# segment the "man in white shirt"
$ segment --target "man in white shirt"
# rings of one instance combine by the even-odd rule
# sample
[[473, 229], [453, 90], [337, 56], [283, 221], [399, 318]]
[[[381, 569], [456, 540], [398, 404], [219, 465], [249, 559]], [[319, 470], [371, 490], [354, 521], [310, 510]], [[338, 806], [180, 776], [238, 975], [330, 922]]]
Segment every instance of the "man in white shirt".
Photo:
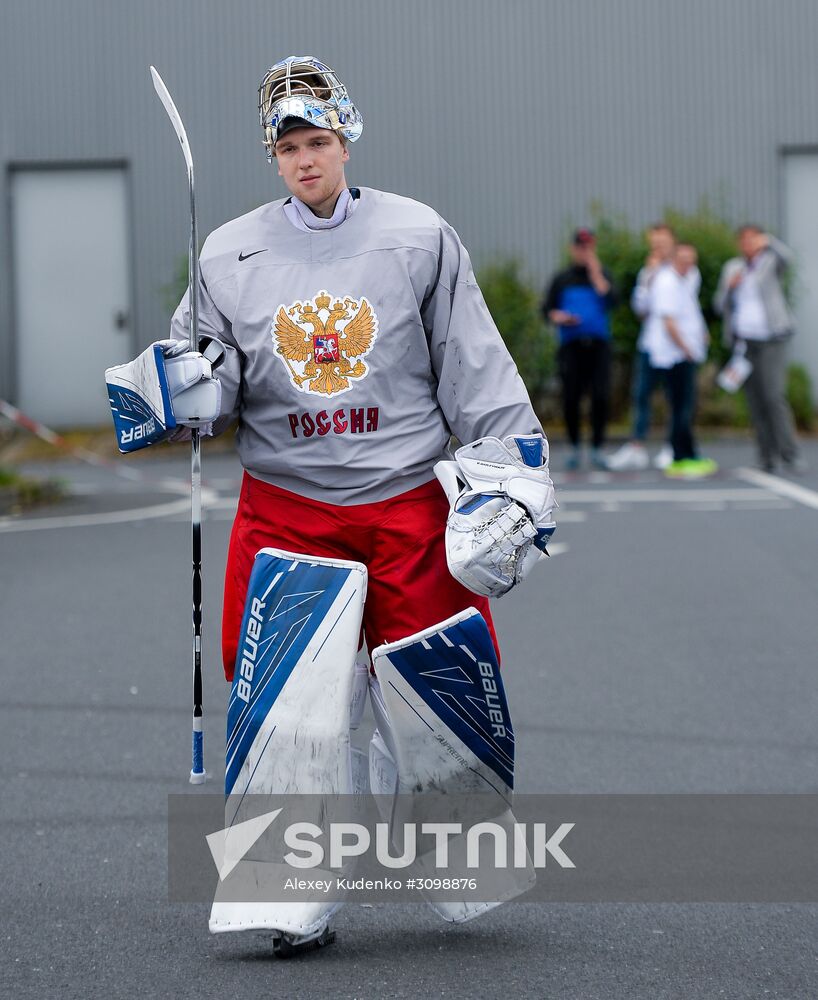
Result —
[[[676, 237], [672, 228], [666, 222], [658, 222], [648, 227], [645, 236], [648, 246], [648, 252], [643, 266], [639, 271], [630, 302], [632, 309], [643, 325], [636, 345], [636, 356], [634, 364], [632, 397], [633, 409], [633, 437], [607, 458], [607, 468], [612, 471], [636, 471], [648, 469], [649, 457], [645, 444], [650, 429], [651, 401], [661, 373], [651, 367], [649, 357], [644, 345], [645, 330], [650, 313], [650, 300], [653, 281], [660, 268], [670, 260], [675, 249]], [[654, 458], [654, 467], [664, 470], [672, 460], [672, 449], [668, 440]], [[688, 276], [689, 280], [700, 281], [698, 269], [694, 268]]]
[[716, 472], [716, 462], [698, 457], [693, 431], [697, 366], [706, 359], [709, 337], [697, 296], [689, 276], [697, 264], [697, 252], [691, 244], [681, 243], [676, 246], [669, 263], [660, 268], [653, 281], [649, 316], [644, 331], [644, 347], [648, 354], [651, 367], [663, 371], [671, 410], [671, 441], [674, 453], [673, 461], [665, 471], [671, 478], [696, 478]]

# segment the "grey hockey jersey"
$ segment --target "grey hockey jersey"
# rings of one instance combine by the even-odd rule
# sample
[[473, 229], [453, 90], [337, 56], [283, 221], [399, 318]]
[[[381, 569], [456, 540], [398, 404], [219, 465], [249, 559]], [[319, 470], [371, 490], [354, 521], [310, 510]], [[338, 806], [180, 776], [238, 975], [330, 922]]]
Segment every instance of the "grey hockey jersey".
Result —
[[[443, 456], [452, 433], [464, 444], [483, 436], [540, 431], [523, 382], [493, 322], [474, 277], [469, 257], [455, 231], [428, 206], [399, 196], [362, 187], [355, 211], [336, 228], [304, 233], [286, 218], [283, 199], [263, 206], [215, 230], [204, 243], [200, 265], [199, 332], [223, 343], [227, 357], [217, 373], [223, 388], [222, 415], [217, 431], [238, 415], [237, 445], [241, 462], [251, 475], [296, 493], [333, 504], [358, 504], [390, 498], [433, 479], [432, 465]], [[188, 339], [189, 307], [186, 296], [173, 316], [172, 336]]]

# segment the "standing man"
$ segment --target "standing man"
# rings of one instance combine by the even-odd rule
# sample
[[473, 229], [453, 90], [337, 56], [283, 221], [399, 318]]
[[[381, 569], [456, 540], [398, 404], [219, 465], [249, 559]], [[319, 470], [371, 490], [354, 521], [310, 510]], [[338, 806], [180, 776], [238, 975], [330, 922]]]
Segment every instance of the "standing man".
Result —
[[[242, 800], [249, 791], [339, 794], [359, 784], [350, 771], [350, 704], [361, 705], [355, 659], [360, 631], [378, 669], [391, 670], [394, 682], [380, 688], [374, 673], [368, 678], [379, 729], [372, 741], [370, 771], [385, 794], [406, 783], [415, 794], [433, 774], [455, 793], [488, 766], [485, 790], [495, 788], [504, 811], [513, 781], [513, 737], [510, 723], [487, 731], [478, 669], [491, 672], [499, 657], [487, 600], [519, 582], [545, 549], [555, 504], [546, 441], [519, 374], [489, 314], [457, 232], [432, 209], [411, 199], [346, 184], [349, 144], [361, 136], [363, 119], [332, 69], [312, 57], [290, 56], [270, 68], [259, 87], [260, 117], [266, 151], [288, 194], [216, 229], [203, 244], [199, 295], [199, 332], [224, 353], [214, 377], [203, 361], [203, 384], [220, 384], [210, 413], [185, 405], [191, 378], [173, 398], [175, 423], [213, 423], [216, 433], [237, 418], [237, 447], [245, 472], [227, 560], [222, 640], [225, 677], [234, 684], [228, 715], [227, 794]], [[271, 929], [286, 949], [328, 941], [327, 922], [333, 906], [308, 901], [244, 906], [216, 899], [210, 930]], [[159, 343], [171, 362], [187, 342], [190, 313], [187, 293], [172, 319], [172, 342]], [[465, 902], [434, 907], [448, 920], [469, 920], [492, 905]], [[398, 677], [386, 644], [398, 644], [415, 667]], [[444, 463], [453, 434], [463, 445]], [[189, 352], [185, 364], [193, 370], [200, 356]], [[405, 698], [391, 693], [404, 684]]]
[[792, 253], [781, 241], [766, 233], [758, 225], [746, 224], [737, 229], [738, 247], [741, 255], [726, 262], [722, 270], [714, 301], [715, 310], [724, 317], [724, 338], [730, 346], [744, 345], [747, 359], [753, 366], [745, 385], [751, 420], [755, 431], [760, 465], [764, 471], [772, 472], [778, 459], [790, 470], [798, 470], [801, 466], [792, 412], [786, 398], [787, 342], [794, 331], [794, 319], [785, 297], [782, 285], [784, 273], [792, 261]]
[[589, 392], [591, 398], [592, 464], [601, 470], [607, 467], [602, 451], [608, 414], [610, 387], [610, 329], [609, 314], [616, 301], [611, 275], [601, 265], [597, 254], [595, 234], [584, 226], [575, 231], [570, 248], [571, 266], [553, 276], [542, 306], [542, 312], [546, 320], [556, 326], [559, 332], [558, 364], [562, 383], [564, 417], [571, 448], [566, 464], [567, 470], [576, 470], [581, 463], [580, 436], [580, 407], [583, 396]]
[[[673, 230], [667, 223], [659, 222], [648, 227], [646, 234], [648, 253], [643, 266], [640, 270], [631, 297], [631, 308], [642, 324], [638, 341], [633, 376], [632, 402], [634, 414], [633, 432], [630, 440], [607, 459], [608, 468], [614, 471], [635, 471], [647, 469], [649, 458], [645, 444], [650, 429], [651, 415], [651, 403], [654, 390], [661, 380], [659, 371], [651, 367], [645, 344], [645, 334], [650, 313], [652, 285], [660, 267], [669, 262], [673, 254], [676, 240]], [[672, 462], [672, 447], [667, 440], [654, 459], [654, 465], [662, 470]], [[694, 294], [698, 294], [701, 278], [698, 268], [694, 267], [687, 276]]]
[[699, 457], [694, 437], [693, 425], [696, 397], [696, 369], [706, 358], [709, 337], [697, 296], [688, 277], [697, 264], [697, 252], [690, 243], [678, 243], [668, 263], [660, 268], [653, 281], [650, 312], [645, 331], [645, 343], [651, 367], [663, 372], [671, 411], [671, 440], [674, 459], [664, 472], [672, 478], [698, 478], [714, 473], [718, 468], [713, 460]]

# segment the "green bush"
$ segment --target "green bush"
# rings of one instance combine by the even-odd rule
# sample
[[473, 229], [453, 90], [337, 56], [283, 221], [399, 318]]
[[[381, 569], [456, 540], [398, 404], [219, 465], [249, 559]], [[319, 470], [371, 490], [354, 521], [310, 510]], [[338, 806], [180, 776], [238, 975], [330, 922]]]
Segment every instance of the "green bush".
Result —
[[[711, 361], [700, 368], [698, 384], [697, 419], [698, 424], [714, 427], [746, 428], [750, 426], [749, 412], [745, 392], [730, 394], [716, 386], [715, 378], [720, 366]], [[797, 427], [803, 431], [811, 431], [815, 424], [815, 409], [810, 376], [802, 364], [794, 363], [788, 366], [787, 374], [786, 395], [794, 416]]]
[[65, 485], [61, 481], [54, 479], [34, 479], [21, 475], [12, 469], [0, 466], [0, 515], [17, 514], [35, 506], [56, 503], [63, 499], [66, 493]]
[[740, 392], [731, 394], [718, 387], [715, 380], [721, 365], [711, 360], [701, 366], [698, 373], [697, 386], [696, 423], [710, 427], [720, 427], [736, 429], [745, 429], [750, 426], [749, 415], [745, 392]]
[[788, 367], [787, 378], [787, 397], [799, 429], [807, 431], [812, 430], [815, 422], [815, 407], [810, 376], [803, 364], [793, 363]]
[[188, 288], [188, 271], [189, 261], [188, 254], [178, 256], [176, 261], [171, 281], [161, 287], [162, 300], [167, 313], [172, 316]]
[[479, 270], [477, 278], [490, 312], [517, 366], [529, 392], [535, 402], [544, 395], [554, 368], [555, 347], [553, 338], [548, 332], [539, 310], [540, 293], [523, 274], [520, 262], [513, 258], [495, 260]]

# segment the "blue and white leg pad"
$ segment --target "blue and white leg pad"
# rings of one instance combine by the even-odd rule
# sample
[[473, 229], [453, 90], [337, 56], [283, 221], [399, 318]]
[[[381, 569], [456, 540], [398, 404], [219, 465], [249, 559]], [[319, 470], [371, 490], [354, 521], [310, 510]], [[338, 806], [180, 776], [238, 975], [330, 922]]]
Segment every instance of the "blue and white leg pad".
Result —
[[[396, 759], [398, 778], [396, 813], [402, 822], [412, 821], [412, 799], [426, 791], [455, 796], [478, 796], [486, 819], [511, 828], [515, 820], [510, 806], [514, 779], [514, 733], [493, 644], [484, 618], [472, 607], [431, 628], [394, 643], [383, 645], [373, 650], [373, 664], [391, 727], [389, 748]], [[445, 920], [465, 921], [529, 889], [534, 881], [533, 867], [511, 870], [492, 901], [459, 903], [428, 901]], [[457, 869], [466, 863], [455, 838], [450, 847], [450, 864], [447, 872], [429, 871], [431, 877], [473, 877], [475, 872]]]
[[[367, 580], [365, 567], [359, 563], [306, 556], [270, 548], [258, 551], [250, 578], [235, 673], [228, 710], [225, 788], [227, 797], [226, 826], [243, 821], [241, 805], [245, 796], [263, 794], [345, 794], [353, 792], [350, 764], [350, 706]], [[268, 929], [303, 935], [313, 933], [326, 919], [334, 904], [220, 900], [218, 888], [209, 921], [211, 932]], [[256, 865], [276, 864], [268, 859], [253, 861], [251, 851], [247, 860]]]
[[373, 652], [373, 664], [394, 733], [400, 782], [399, 793], [407, 792], [419, 786], [460, 793], [493, 791], [507, 801], [514, 786], [514, 735], [498, 664], [488, 627], [479, 612], [471, 608], [435, 626], [397, 642], [377, 647]]

